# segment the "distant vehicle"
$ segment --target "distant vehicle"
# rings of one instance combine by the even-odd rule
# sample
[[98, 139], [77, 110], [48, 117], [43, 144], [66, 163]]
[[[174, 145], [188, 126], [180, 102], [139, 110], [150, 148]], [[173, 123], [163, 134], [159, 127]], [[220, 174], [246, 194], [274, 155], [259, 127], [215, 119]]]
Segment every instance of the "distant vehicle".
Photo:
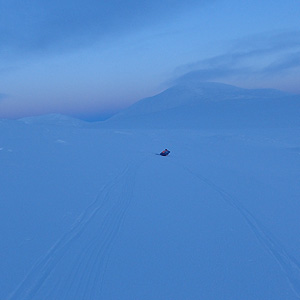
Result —
[[171, 152], [167, 149], [163, 150], [160, 154], [162, 156], [166, 156]]

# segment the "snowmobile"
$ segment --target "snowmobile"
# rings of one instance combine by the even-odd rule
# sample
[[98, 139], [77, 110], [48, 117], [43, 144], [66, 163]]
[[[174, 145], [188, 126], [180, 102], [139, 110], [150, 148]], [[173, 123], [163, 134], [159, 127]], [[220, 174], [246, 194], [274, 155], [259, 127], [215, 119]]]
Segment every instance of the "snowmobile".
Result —
[[163, 150], [160, 154], [162, 156], [166, 156], [171, 152], [167, 149]]

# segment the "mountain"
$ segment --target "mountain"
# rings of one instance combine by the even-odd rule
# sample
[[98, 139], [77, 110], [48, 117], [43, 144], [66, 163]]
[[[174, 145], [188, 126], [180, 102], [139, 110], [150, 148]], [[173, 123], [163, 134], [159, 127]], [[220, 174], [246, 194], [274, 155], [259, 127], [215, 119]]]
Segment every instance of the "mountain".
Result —
[[191, 83], [189, 84], [180, 84], [170, 88], [163, 92], [155, 96], [141, 100], [125, 110], [114, 116], [106, 122], [106, 126], [113, 126], [132, 127], [136, 126], [146, 128], [150, 127], [159, 128], [180, 128], [184, 127], [189, 128], [224, 128], [289, 127], [300, 126], [300, 95], [294, 95], [271, 89], [246, 89], [219, 83]]

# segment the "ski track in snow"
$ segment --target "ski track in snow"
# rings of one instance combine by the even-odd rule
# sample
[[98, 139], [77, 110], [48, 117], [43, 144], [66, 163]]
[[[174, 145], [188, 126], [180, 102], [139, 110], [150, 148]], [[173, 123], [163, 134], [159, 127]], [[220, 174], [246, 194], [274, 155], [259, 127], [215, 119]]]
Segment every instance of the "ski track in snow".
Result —
[[138, 168], [137, 164], [132, 164], [131, 168], [127, 167], [109, 183], [104, 186], [93, 203], [88, 206], [73, 225], [48, 251], [33, 267], [22, 282], [16, 289], [6, 300], [37, 300], [58, 299], [62, 300], [73, 299], [99, 299], [109, 256], [113, 243], [117, 236], [121, 228], [133, 195], [135, 179], [135, 174]]
[[275, 259], [284, 273], [289, 283], [297, 298], [300, 299], [300, 265], [298, 261], [292, 256], [288, 254], [284, 248], [266, 228], [255, 218], [253, 214], [248, 211], [241, 203], [223, 189], [217, 185], [207, 178], [193, 171], [184, 165], [180, 163], [177, 164], [180, 166], [193, 176], [205, 183], [221, 196], [226, 203], [236, 209], [246, 222], [255, 235], [258, 240], [268, 253], [272, 255]]

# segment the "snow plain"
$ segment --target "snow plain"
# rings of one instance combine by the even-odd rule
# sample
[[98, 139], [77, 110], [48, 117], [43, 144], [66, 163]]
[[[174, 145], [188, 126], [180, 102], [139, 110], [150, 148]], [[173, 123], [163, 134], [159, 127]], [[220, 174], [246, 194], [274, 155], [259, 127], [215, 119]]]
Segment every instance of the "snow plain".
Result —
[[[152, 104], [150, 111], [141, 103], [106, 122], [92, 125], [58, 116], [14, 121], [0, 120], [0, 183], [0, 217], [1, 239], [0, 299], [11, 300], [127, 300], [137, 299], [150, 300], [220, 299], [287, 300], [300, 299], [300, 245], [299, 224], [300, 202], [300, 128], [296, 117], [300, 107], [300, 102], [294, 99], [292, 112], [281, 103], [281, 107], [286, 113], [278, 126], [274, 122], [277, 113], [263, 123], [251, 121], [251, 114], [244, 126], [237, 126], [236, 106], [227, 109], [232, 112], [231, 120], [227, 117], [218, 124], [220, 110], [208, 109], [205, 114], [215, 125], [199, 123], [194, 113], [199, 107], [194, 97], [185, 97], [188, 101], [170, 105], [171, 97], [165, 97], [165, 103]], [[244, 99], [249, 91], [235, 90], [231, 87], [214, 85], [214, 98], [220, 99], [225, 88], [230, 90], [227, 104]], [[283, 97], [277, 93], [260, 91], [257, 99]], [[166, 147], [172, 151], [168, 158], [155, 155]], [[207, 88], [202, 86], [196, 91], [199, 96], [208, 95]], [[193, 95], [196, 90], [188, 87]], [[178, 114], [182, 125], [178, 125]], [[196, 104], [188, 102], [193, 98]]]

